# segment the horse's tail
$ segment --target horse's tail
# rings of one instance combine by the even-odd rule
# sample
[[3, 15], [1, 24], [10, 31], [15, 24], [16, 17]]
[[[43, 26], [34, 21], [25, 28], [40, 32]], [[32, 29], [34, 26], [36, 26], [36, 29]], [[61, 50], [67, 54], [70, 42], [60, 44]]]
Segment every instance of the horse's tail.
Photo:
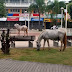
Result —
[[63, 52], [65, 50], [67, 43], [67, 37], [65, 32], [63, 40], [64, 46]]

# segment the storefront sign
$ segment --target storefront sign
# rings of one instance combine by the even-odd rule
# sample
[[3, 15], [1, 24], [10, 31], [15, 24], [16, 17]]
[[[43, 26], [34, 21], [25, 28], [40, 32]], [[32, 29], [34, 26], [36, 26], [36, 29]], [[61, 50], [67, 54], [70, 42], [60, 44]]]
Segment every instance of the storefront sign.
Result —
[[33, 14], [33, 16], [39, 16], [39, 14]]
[[19, 14], [15, 14], [12, 13], [8, 14], [8, 16], [19, 16]]
[[44, 19], [44, 22], [51, 22], [51, 19]]
[[24, 20], [29, 21], [31, 20], [27, 17], [21, 17], [20, 16], [19, 21], [26, 21]]
[[29, 13], [22, 13], [24, 14], [19, 14], [19, 17], [29, 17]]
[[[34, 18], [35, 17], [39, 17], [39, 14], [33, 13], [35, 14], [30, 14], [30, 17]], [[43, 18], [44, 18], [44, 14], [40, 14], [40, 17]]]
[[[31, 18], [31, 21], [39, 21], [39, 18]], [[44, 18], [40, 18], [40, 21], [43, 21]]]
[[11, 17], [13, 18], [9, 17], [8, 16], [7, 21], [19, 21], [19, 18]]
[[8, 19], [6, 18], [0, 18], [0, 21], [6, 21]]

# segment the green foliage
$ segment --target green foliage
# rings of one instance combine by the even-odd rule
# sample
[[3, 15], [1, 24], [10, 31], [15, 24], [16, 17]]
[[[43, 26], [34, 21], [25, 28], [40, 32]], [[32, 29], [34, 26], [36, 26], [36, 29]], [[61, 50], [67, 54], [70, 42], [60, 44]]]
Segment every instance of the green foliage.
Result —
[[61, 7], [63, 7], [65, 10], [66, 6], [65, 2], [61, 1], [59, 3], [59, 9], [58, 7], [59, 13], [60, 15], [61, 11]]
[[71, 5], [72, 7], [72, 2], [67, 5], [68, 12], [70, 15], [72, 20], [72, 12]]
[[58, 0], [54, 0], [54, 4], [53, 11], [56, 15], [57, 14], [59, 13], [59, 9], [57, 8], [59, 8], [59, 4]]
[[4, 1], [2, 0], [0, 0], [0, 17], [6, 16], [6, 12], [4, 4]]
[[61, 7], [65, 8], [66, 7], [65, 2], [61, 1], [59, 2], [58, 0], [54, 0], [54, 2], [49, 2], [46, 8], [46, 12], [50, 12], [52, 10], [53, 15], [54, 14], [58, 14], [61, 13]]
[[[32, 11], [37, 11], [39, 14], [39, 24], [40, 26], [40, 14], [42, 13], [43, 14], [45, 10], [45, 5], [44, 0], [36, 0], [36, 3], [31, 4], [28, 9], [28, 10], [31, 14]], [[39, 28], [39, 30], [42, 30], [40, 27]]]
[[28, 11], [31, 12], [35, 10], [39, 13], [44, 13], [45, 7], [45, 5], [44, 0], [36, 0], [36, 3], [33, 3], [29, 6]]
[[53, 8], [54, 7], [54, 3], [53, 2], [49, 2], [47, 6], [46, 7], [46, 12], [50, 12]]

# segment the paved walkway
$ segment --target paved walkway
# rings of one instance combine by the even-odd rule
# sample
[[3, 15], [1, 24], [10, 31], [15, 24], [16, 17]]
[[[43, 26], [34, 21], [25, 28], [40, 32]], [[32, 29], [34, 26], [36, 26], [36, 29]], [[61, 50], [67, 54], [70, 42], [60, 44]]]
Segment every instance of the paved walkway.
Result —
[[4, 59], [1, 59], [0, 62], [0, 72], [72, 72], [72, 66], [62, 65], [54, 64], [42, 63], [34, 62], [20, 61], [13, 60], [7, 59], [8, 60]]

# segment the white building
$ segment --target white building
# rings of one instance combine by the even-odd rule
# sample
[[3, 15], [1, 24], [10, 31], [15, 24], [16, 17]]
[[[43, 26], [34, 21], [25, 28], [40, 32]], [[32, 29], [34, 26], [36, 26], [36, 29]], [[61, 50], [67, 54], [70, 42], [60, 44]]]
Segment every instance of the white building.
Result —
[[[23, 13], [27, 10], [30, 5], [30, 4], [35, 2], [35, 0], [5, 0], [6, 11], [9, 13]], [[45, 0], [45, 3], [49, 2], [47, 1], [49, 0]]]

